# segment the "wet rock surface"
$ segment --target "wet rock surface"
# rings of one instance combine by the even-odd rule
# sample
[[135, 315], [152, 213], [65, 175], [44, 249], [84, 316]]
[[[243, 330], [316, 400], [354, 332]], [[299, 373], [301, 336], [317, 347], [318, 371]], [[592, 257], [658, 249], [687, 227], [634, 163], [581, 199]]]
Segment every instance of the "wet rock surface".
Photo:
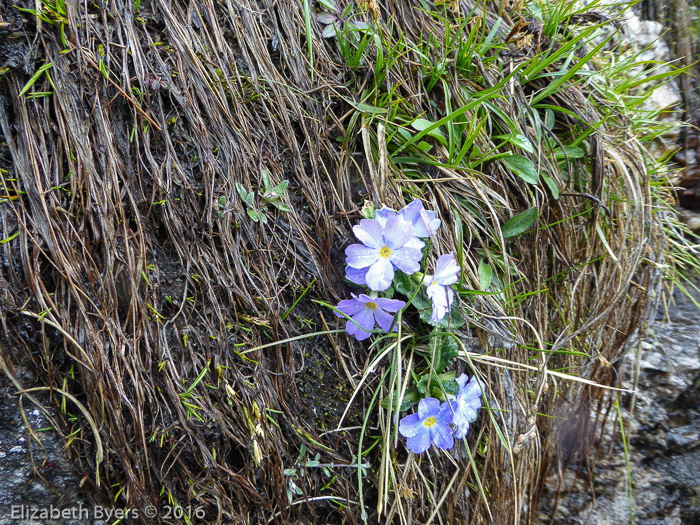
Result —
[[[14, 385], [0, 372], [0, 471], [0, 525], [33, 525], [37, 524], [58, 525], [98, 525], [105, 522], [94, 519], [93, 504], [88, 502], [79, 486], [83, 475], [75, 470], [63, 449], [63, 442], [59, 435], [51, 429], [51, 423], [33, 403], [25, 398], [21, 408]], [[22, 416], [22, 407], [27, 421], [43, 445], [44, 449], [30, 436]], [[29, 382], [31, 378], [26, 374], [20, 373], [20, 381]], [[30, 454], [30, 445], [33, 456], [34, 468]]]
[[[700, 524], [700, 322], [700, 310], [677, 290], [675, 296], [676, 303], [670, 307], [668, 314], [659, 311], [651, 328], [650, 335], [641, 345], [638, 391], [633, 411], [621, 410], [628, 440], [633, 499], [630, 504], [628, 469], [618, 420], [611, 416], [607, 434], [615, 433], [614, 442], [606, 441], [601, 445], [595, 466], [593, 484], [589, 480], [586, 465], [573, 465], [564, 473], [565, 485], [574, 489], [561, 494], [555, 518], [551, 518], [554, 509], [555, 489], [546, 494], [540, 518], [543, 523], [594, 524], [630, 523], [632, 505], [635, 524], [650, 524], [687, 525]], [[627, 377], [637, 364], [635, 352], [629, 352], [624, 371]], [[621, 407], [630, 407], [630, 397], [621, 396]], [[623, 387], [633, 388], [629, 380]], [[557, 487], [553, 476], [551, 487]]]

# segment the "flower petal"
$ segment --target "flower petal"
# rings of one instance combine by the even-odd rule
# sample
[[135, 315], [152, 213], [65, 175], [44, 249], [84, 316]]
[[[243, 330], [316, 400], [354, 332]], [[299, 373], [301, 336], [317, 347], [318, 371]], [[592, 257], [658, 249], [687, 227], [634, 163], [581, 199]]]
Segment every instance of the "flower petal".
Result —
[[397, 312], [406, 306], [406, 302], [401, 300], [384, 298], [377, 298], [375, 301], [381, 309], [387, 312], [393, 313]]
[[384, 231], [384, 241], [389, 248], [393, 251], [401, 248], [410, 240], [413, 235], [413, 228], [411, 224], [399, 216], [395, 216], [388, 219]]
[[455, 380], [458, 384], [460, 388], [460, 395], [462, 391], [462, 390], [465, 386], [468, 380], [468, 376], [467, 375], [463, 373], [457, 378]]
[[425, 242], [421, 241], [417, 236], [413, 236], [404, 246], [404, 248], [412, 248], [420, 250], [425, 246]]
[[440, 405], [438, 410], [436, 414], [433, 414], [436, 419], [440, 425], [448, 425], [453, 422], [453, 416], [457, 413], [458, 409], [458, 405], [453, 399]]
[[422, 238], [432, 237], [434, 235], [441, 224], [441, 220], [436, 218], [436, 212], [432, 211], [422, 210], [417, 218], [413, 223], [415, 236]]
[[436, 418], [440, 409], [440, 403], [437, 399], [428, 397], [423, 399], [419, 402], [418, 409], [418, 414], [422, 420], [432, 416]]
[[469, 382], [465, 385], [459, 385], [464, 388], [464, 391], [459, 393], [471, 398], [481, 396], [482, 394], [482, 389], [480, 385], [476, 376], [473, 376]]
[[408, 438], [406, 444], [407, 448], [417, 454], [424, 452], [429, 448], [431, 443], [430, 432], [427, 428], [425, 431], [421, 432], [414, 436], [410, 438]]
[[397, 212], [394, 210], [385, 206], [380, 209], [381, 210], [376, 210], [375, 214], [375, 218], [381, 225], [383, 229], [385, 227], [388, 220], [389, 219], [396, 216]]
[[[357, 299], [351, 299], [349, 300], [343, 300], [338, 303], [337, 309], [341, 312], [349, 316], [353, 316], [361, 310], [365, 308], [365, 304]], [[336, 316], [341, 317], [343, 316], [340, 313], [334, 312]]]
[[455, 431], [454, 437], [458, 439], [463, 439], [468, 434], [469, 428], [469, 423], [467, 422], [463, 424], [459, 424], [455, 423], [456, 427], [457, 427]]
[[379, 249], [369, 247], [359, 244], [354, 244], [347, 247], [345, 251], [346, 257], [346, 263], [353, 268], [360, 269], [369, 267], [379, 259]]
[[411, 275], [420, 270], [420, 263], [422, 255], [419, 249], [404, 247], [392, 251], [389, 257], [389, 259], [395, 266], [408, 275]]
[[449, 309], [449, 299], [448, 288], [439, 284], [431, 284], [427, 289], [427, 296], [432, 299], [433, 305], [433, 311], [431, 317], [431, 321], [438, 323], [444, 318]]
[[367, 273], [366, 278], [367, 286], [374, 291], [383, 291], [389, 288], [394, 278], [394, 270], [389, 258], [379, 257], [377, 261], [372, 265]]
[[458, 275], [460, 271], [460, 268], [455, 259], [454, 255], [451, 251], [449, 254], [445, 254], [440, 256], [437, 261], [436, 264], [435, 278], [439, 284], [447, 286], [455, 283], [459, 280]]
[[370, 332], [374, 329], [375, 323], [374, 317], [373, 313], [371, 309], [365, 306], [360, 312], [356, 314], [353, 318], [365, 331]]
[[454, 447], [454, 438], [453, 433], [449, 426], [445, 425], [437, 424], [430, 429], [430, 436], [437, 447], [444, 450], [448, 450]]
[[346, 266], [346, 279], [356, 284], [361, 285], [366, 285], [366, 275], [370, 267], [359, 269], [352, 268], [351, 266]]
[[420, 418], [420, 416], [416, 413], [403, 417], [399, 422], [399, 431], [403, 436], [408, 438], [416, 435], [425, 429], [424, 423]]
[[420, 215], [420, 212], [424, 209], [422, 201], [419, 199], [415, 199], [399, 211], [399, 215], [403, 216], [404, 219], [410, 223], [415, 226], [415, 224]]
[[[388, 332], [392, 325], [394, 321], [395, 316], [391, 314], [386, 312], [380, 307], [374, 310], [374, 317], [378, 325], [381, 327], [384, 332]], [[394, 331], [397, 331], [397, 325], [394, 325]]]
[[362, 341], [370, 337], [373, 334], [370, 332], [368, 332], [359, 327], [350, 320], [346, 324], [346, 330], [349, 335], [355, 336], [358, 341]]
[[383, 229], [379, 221], [371, 219], [362, 219], [359, 225], [353, 226], [353, 231], [356, 237], [364, 244], [372, 248], [380, 249], [384, 246], [383, 233]]

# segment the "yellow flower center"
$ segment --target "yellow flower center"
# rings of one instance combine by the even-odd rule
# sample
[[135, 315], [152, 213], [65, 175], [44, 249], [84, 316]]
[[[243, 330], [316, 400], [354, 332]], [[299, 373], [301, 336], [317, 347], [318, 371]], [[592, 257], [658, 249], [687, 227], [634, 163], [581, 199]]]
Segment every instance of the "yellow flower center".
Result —
[[377, 308], [377, 304], [374, 302], [369, 302], [367, 303], [366, 304], [367, 308], [373, 310]]
[[384, 258], [388, 258], [390, 256], [391, 252], [391, 251], [388, 247], [384, 246], [380, 251], [380, 256]]
[[437, 424], [437, 421], [435, 417], [431, 416], [424, 421], [424, 425], [429, 428]]

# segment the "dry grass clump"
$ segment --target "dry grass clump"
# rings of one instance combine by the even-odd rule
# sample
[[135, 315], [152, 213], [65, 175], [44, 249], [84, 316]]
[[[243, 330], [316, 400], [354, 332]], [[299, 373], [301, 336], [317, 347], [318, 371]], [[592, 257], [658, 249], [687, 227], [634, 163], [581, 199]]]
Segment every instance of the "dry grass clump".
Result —
[[[207, 522], [358, 522], [366, 509], [382, 508], [381, 520], [405, 523], [518, 522], [526, 508], [536, 509], [543, 476], [577, 451], [583, 457], [595, 441], [588, 414], [607, 406], [606, 390], [590, 384], [615, 385], [624, 344], [640, 327], [665, 246], [653, 209], [648, 162], [623, 110], [610, 108], [603, 92], [573, 76], [554, 86], [564, 60], [584, 57], [596, 43], [553, 57], [581, 29], [562, 15], [560, 31], [544, 25], [481, 12], [463, 2], [423, 9], [413, 2], [365, 2], [357, 17], [370, 23], [377, 14], [376, 37], [354, 41], [346, 53], [335, 39], [325, 39], [308, 2], [251, 0], [195, 3], [114, 0], [99, 4], [43, 4], [44, 20], [16, 8], [34, 9], [34, 3], [3, 4], [0, 43], [8, 58], [0, 82], [2, 149], [0, 304], [2, 361], [8, 375], [18, 365], [36, 370], [38, 390], [27, 392], [55, 411], [56, 426], [68, 439], [72, 456], [100, 497], [134, 509], [150, 504], [204, 507]], [[347, 430], [333, 431], [373, 352], [333, 331], [341, 326], [309, 298], [335, 302], [351, 291], [343, 282], [342, 251], [365, 198], [397, 207], [416, 195], [443, 217], [439, 246], [461, 255], [467, 289], [480, 290], [480, 260], [489, 264], [501, 294], [462, 294], [469, 328], [458, 332], [468, 351], [462, 356], [487, 382], [489, 407], [468, 439], [472, 449], [417, 458], [378, 439], [388, 421], [373, 407], [363, 446], [379, 444], [359, 461], [369, 463], [361, 494], [358, 488], [358, 442], [366, 412], [376, 392], [383, 398], [382, 366], [361, 390], [343, 423]], [[284, 200], [293, 211], [267, 210], [268, 224], [252, 222], [246, 208], [262, 209], [263, 170], [276, 182], [291, 181]], [[514, 216], [533, 207], [540, 216], [526, 234], [505, 238], [501, 227]], [[532, 161], [541, 179], [529, 185], [508, 164], [509, 151]], [[443, 140], [410, 126], [417, 116], [435, 123], [462, 107], [465, 112], [441, 125]], [[391, 470], [379, 474], [380, 450], [390, 445]], [[237, 183], [257, 194], [251, 206], [238, 197]], [[42, 64], [51, 64], [27, 90], [25, 86]], [[508, 136], [525, 138], [533, 147], [521, 149]], [[330, 334], [294, 339], [320, 330]]]

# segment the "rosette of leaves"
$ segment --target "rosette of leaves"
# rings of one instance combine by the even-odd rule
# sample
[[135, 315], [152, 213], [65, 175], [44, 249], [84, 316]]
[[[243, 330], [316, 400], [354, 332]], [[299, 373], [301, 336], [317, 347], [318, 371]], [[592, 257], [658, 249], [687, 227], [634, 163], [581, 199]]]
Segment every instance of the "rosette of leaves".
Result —
[[347, 30], [353, 34], [356, 40], [360, 38], [357, 32], [367, 30], [370, 26], [365, 22], [352, 20], [354, 7], [354, 3], [350, 2], [342, 11], [335, 0], [320, 0], [320, 4], [327, 10], [317, 15], [317, 21], [321, 24], [325, 26], [322, 34], [324, 38], [330, 38], [335, 37]]
[[246, 206], [249, 217], [255, 222], [267, 223], [267, 217], [264, 212], [267, 211], [267, 204], [271, 205], [284, 212], [288, 212], [292, 209], [282, 201], [283, 195], [287, 188], [289, 181], [285, 180], [273, 187], [268, 170], [262, 170], [262, 176], [264, 187], [264, 191], [261, 195], [261, 203], [256, 203], [254, 191], [248, 192], [245, 187], [240, 183], [236, 183], [236, 189], [239, 196]]

